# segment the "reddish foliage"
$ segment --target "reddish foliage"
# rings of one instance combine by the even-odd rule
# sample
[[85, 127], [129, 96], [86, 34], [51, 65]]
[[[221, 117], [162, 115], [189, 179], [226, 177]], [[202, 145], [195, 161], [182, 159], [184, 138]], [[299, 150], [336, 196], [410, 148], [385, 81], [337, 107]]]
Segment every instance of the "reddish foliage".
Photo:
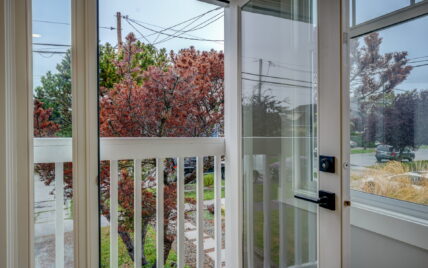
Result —
[[[146, 51], [144, 45], [137, 44], [134, 35], [130, 34], [127, 38], [127, 43], [112, 62], [120, 79], [114, 83], [112, 88], [100, 87], [100, 135], [104, 137], [151, 137], [210, 136], [223, 132], [223, 122], [224, 54], [216, 51], [200, 52], [192, 48], [180, 50], [177, 54], [170, 52], [169, 63], [152, 64], [146, 68], [136, 63]], [[134, 209], [134, 191], [133, 162], [128, 160], [119, 161], [120, 170], [118, 190], [119, 198], [119, 233], [132, 259], [134, 250], [132, 240]], [[175, 237], [176, 209], [176, 183], [165, 180], [164, 193], [165, 259], [167, 258]], [[156, 212], [156, 194], [154, 190], [155, 182], [153, 174], [154, 162], [147, 161], [150, 167], [146, 167], [146, 175], [143, 181], [141, 208], [142, 206], [143, 242], [148, 223], [154, 224]], [[100, 213], [110, 220], [110, 168], [108, 162], [102, 161], [100, 168]], [[38, 136], [50, 136], [58, 130], [57, 126], [48, 120], [50, 111], [37, 110], [34, 117], [41, 122]], [[35, 171], [41, 175], [41, 179], [48, 185], [54, 180], [54, 164], [46, 164]], [[67, 197], [72, 197], [71, 163], [67, 163], [65, 168], [66, 176]], [[173, 176], [175, 170], [174, 163], [170, 160], [165, 162], [165, 178]], [[143, 251], [143, 264], [145, 264], [144, 249]], [[194, 199], [186, 201], [194, 204]]]
[[[101, 97], [100, 116], [100, 130], [101, 136], [110, 137], [114, 136], [119, 137], [154, 137], [203, 136], [209, 136], [217, 132], [222, 132], [223, 114], [223, 79], [224, 75], [223, 71], [224, 57], [223, 53], [214, 51], [206, 52], [199, 52], [193, 48], [181, 50], [178, 54], [170, 53], [171, 64], [167, 66], [149, 66], [147, 70], [139, 70], [139, 66], [133, 68], [129, 66], [132, 60], [124, 60], [116, 64], [124, 78], [111, 89], [102, 89], [105, 94]], [[124, 59], [135, 57], [134, 42], [129, 42], [125, 50]], [[135, 74], [136, 72], [144, 82], [139, 84]]]
[[34, 102], [33, 122], [34, 128], [34, 137], [50, 137], [55, 136], [55, 133], [58, 132], [60, 128], [59, 125], [50, 120], [50, 118], [52, 114], [52, 109], [44, 109], [43, 107], [43, 103], [36, 99]]

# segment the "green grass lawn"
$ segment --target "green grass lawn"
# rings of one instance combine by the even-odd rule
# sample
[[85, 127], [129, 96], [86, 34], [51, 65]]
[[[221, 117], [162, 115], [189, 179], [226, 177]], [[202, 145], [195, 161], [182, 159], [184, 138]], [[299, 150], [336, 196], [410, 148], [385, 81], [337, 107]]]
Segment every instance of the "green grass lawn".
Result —
[[[153, 226], [149, 225], [146, 237], [144, 250], [145, 254], [148, 264], [142, 267], [147, 268], [152, 267], [156, 260], [156, 234], [155, 230]], [[110, 232], [109, 227], [101, 227], [101, 268], [110, 268]], [[124, 244], [119, 236], [118, 242], [119, 260], [119, 267], [134, 267], [133, 262], [129, 256]], [[168, 257], [165, 267], [170, 268], [174, 267], [177, 259], [176, 252], [173, 250], [171, 250]]]
[[[287, 259], [287, 265], [290, 266], [295, 265], [295, 240], [296, 232], [295, 234], [294, 210], [298, 208], [287, 206], [285, 209], [285, 224], [286, 232], [285, 237], [280, 237], [279, 216], [279, 210], [274, 208], [271, 212], [271, 224], [270, 228], [271, 236], [271, 256], [273, 263], [279, 265], [279, 259], [280, 253], [279, 249], [280, 243], [280, 239], [285, 239]], [[301, 248], [297, 249], [301, 252], [303, 264], [304, 262], [314, 261], [309, 259], [308, 228], [309, 228], [308, 221], [308, 212], [304, 210], [301, 210], [300, 216], [301, 222]], [[264, 239], [263, 234], [263, 224], [264, 226], [263, 217], [263, 211], [254, 211], [254, 239], [256, 252], [263, 253], [263, 243]], [[311, 222], [310, 224], [311, 228], [316, 228], [316, 222]], [[311, 245], [314, 247], [317, 245]]]
[[[213, 200], [214, 198], [214, 188], [212, 184], [211, 186], [205, 187], [204, 192], [204, 200]], [[191, 191], [185, 192], [185, 198], [191, 198], [196, 199], [196, 184], [193, 184], [193, 189], [194, 187], [195, 191]], [[225, 183], [222, 179], [222, 187], [221, 194], [221, 198], [224, 198], [225, 196], [225, 189], [224, 187]], [[191, 185], [190, 183], [189, 185]]]
[[371, 153], [375, 152], [375, 148], [365, 148], [367, 149], [359, 148], [355, 148], [351, 149], [351, 154], [358, 154]]

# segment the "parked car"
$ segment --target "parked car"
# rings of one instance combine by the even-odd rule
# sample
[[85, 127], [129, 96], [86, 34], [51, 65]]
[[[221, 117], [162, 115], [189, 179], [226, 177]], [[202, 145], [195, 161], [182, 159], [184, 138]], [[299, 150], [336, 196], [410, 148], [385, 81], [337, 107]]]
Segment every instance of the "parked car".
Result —
[[393, 146], [389, 145], [379, 145], [376, 147], [376, 151], [375, 156], [378, 162], [380, 162], [384, 160], [388, 160], [403, 161], [401, 160], [413, 161], [415, 157], [415, 153], [409, 148], [405, 148], [401, 155], [400, 155], [399, 151], [393, 148]]

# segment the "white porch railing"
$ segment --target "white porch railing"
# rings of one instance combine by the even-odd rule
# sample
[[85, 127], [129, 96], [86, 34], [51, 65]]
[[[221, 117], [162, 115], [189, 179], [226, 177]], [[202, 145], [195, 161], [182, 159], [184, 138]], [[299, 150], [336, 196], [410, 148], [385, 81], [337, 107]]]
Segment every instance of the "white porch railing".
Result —
[[[177, 163], [177, 264], [179, 268], [184, 267], [184, 244], [185, 238], [184, 231], [184, 157], [196, 157], [197, 161], [196, 192], [196, 212], [197, 250], [196, 255], [197, 267], [203, 267], [205, 254], [203, 241], [204, 237], [203, 198], [204, 185], [203, 174], [203, 157], [214, 156], [214, 229], [215, 251], [214, 263], [216, 268], [222, 267], [222, 258], [221, 249], [222, 245], [221, 192], [221, 157], [225, 152], [224, 138], [100, 138], [100, 160], [110, 161], [110, 267], [118, 267], [118, 161], [133, 159], [134, 163], [134, 204], [141, 204], [141, 164], [143, 159], [156, 159], [156, 169], [157, 191], [156, 198], [156, 232], [157, 264], [158, 268], [164, 267], [163, 261], [164, 243], [163, 208], [164, 204], [163, 181], [163, 158], [175, 158]], [[55, 163], [55, 188], [56, 198], [55, 247], [56, 267], [64, 267], [64, 200], [63, 196], [64, 188], [63, 163], [72, 162], [72, 140], [68, 138], [34, 138], [34, 163]], [[141, 248], [142, 244], [141, 231], [141, 222], [142, 210], [140, 206], [136, 206], [134, 210], [134, 267], [141, 267]]]

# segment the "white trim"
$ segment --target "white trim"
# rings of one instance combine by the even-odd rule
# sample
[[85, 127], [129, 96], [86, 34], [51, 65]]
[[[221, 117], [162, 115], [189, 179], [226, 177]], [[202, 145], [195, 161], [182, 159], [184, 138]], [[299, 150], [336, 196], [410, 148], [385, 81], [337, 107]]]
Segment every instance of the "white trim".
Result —
[[13, 122], [10, 123], [12, 127], [11, 134], [14, 135], [10, 150], [13, 155], [10, 163], [13, 169], [13, 176], [14, 183], [17, 188], [12, 191], [12, 200], [16, 205], [17, 221], [13, 223], [16, 224], [17, 240], [18, 245], [14, 254], [16, 259], [15, 264], [18, 267], [34, 267], [33, 246], [33, 209], [32, 205], [33, 201], [33, 170], [32, 159], [33, 155], [32, 144], [33, 129], [32, 125], [33, 121], [32, 81], [31, 26], [31, 4], [30, 0], [15, 0], [12, 15], [13, 22], [11, 38], [14, 45], [14, 60], [11, 66], [14, 77], [14, 86], [11, 107], [11, 114]]
[[55, 169], [54, 173], [55, 179], [55, 217], [55, 263], [56, 267], [64, 267], [64, 255], [65, 257], [64, 246], [64, 163], [60, 162], [55, 163]]
[[[177, 195], [177, 240], [176, 238], [177, 246], [177, 268], [184, 268], [185, 262], [185, 258], [184, 253], [185, 255], [184, 246], [185, 241], [184, 230], [184, 214], [185, 210], [184, 195], [184, 184], [185, 186], [184, 179], [185, 179], [184, 174], [184, 158], [178, 156], [177, 161], [177, 187], [176, 191]], [[197, 180], [198, 178], [200, 174], [197, 174]], [[198, 244], [201, 242], [198, 238]], [[198, 254], [201, 251], [197, 250]], [[200, 158], [198, 156], [198, 161]], [[199, 165], [200, 160], [198, 164]], [[199, 204], [199, 199], [198, 202]], [[199, 228], [198, 231], [199, 233]]]
[[221, 255], [222, 247], [222, 222], [221, 203], [222, 195], [221, 197], [222, 187], [221, 162], [221, 155], [216, 155], [218, 156], [214, 156], [214, 198], [215, 202], [214, 207], [214, 218], [215, 216], [214, 225], [214, 229], [215, 251], [215, 260], [214, 258], [215, 263], [214, 268], [222, 268], [222, 253]]
[[342, 65], [341, 60], [342, 42], [342, 9], [341, 0], [328, 0], [318, 4], [318, 83], [318, 122], [319, 155], [336, 156], [336, 173], [332, 174], [331, 173], [319, 172], [319, 189], [329, 191], [336, 194], [336, 210], [332, 211], [320, 208], [318, 210], [318, 257], [319, 267], [324, 268], [338, 268], [342, 266], [342, 224], [342, 171], [340, 167], [342, 160], [341, 144], [342, 138], [341, 126], [342, 124], [341, 109]]
[[19, 230], [17, 222], [17, 185], [16, 180], [17, 154], [15, 132], [16, 134], [15, 119], [16, 115], [14, 111], [16, 104], [15, 77], [15, 59], [14, 2], [11, 0], [0, 0], [0, 84], [0, 177], [0, 267], [5, 267], [9, 268], [16, 267], [18, 260], [18, 239], [17, 234]]
[[142, 187], [142, 163], [141, 159], [134, 159], [134, 268], [140, 268], [142, 265], [141, 253], [142, 247]]
[[[204, 254], [205, 256], [204, 249], [204, 210], [204, 182], [203, 157], [197, 157], [196, 166], [196, 199], [197, 203], [196, 208], [196, 216], [197, 236], [197, 240], [196, 249], [197, 247], [196, 256], [196, 268], [204, 268]], [[184, 199], [183, 202], [184, 204]], [[184, 218], [183, 221], [184, 223]]]
[[[351, 190], [351, 199], [353, 203], [357, 203], [362, 205], [366, 205], [372, 207], [376, 207], [384, 211], [389, 211], [398, 215], [404, 215], [412, 218], [421, 220], [421, 224], [425, 224], [428, 220], [428, 206], [420, 204], [395, 199], [373, 194], [371, 194], [354, 190]], [[418, 222], [417, 220], [414, 222]]]
[[118, 253], [119, 255], [118, 248], [118, 183], [119, 179], [118, 177], [119, 173], [118, 168], [118, 161], [113, 159], [110, 163], [110, 204], [109, 208], [110, 218], [110, 242], [109, 240], [110, 248], [110, 268], [118, 268]]
[[[136, 138], [117, 137], [113, 138], [100, 138], [101, 149], [100, 152], [100, 160], [146, 159], [151, 158], [182, 157], [208, 156], [219, 155], [224, 155], [225, 151], [225, 140], [222, 138], [202, 138], [198, 137], [174, 138], [146, 138], [142, 137]], [[72, 162], [72, 138], [34, 138], [34, 163]]]
[[73, 159], [73, 164], [74, 232], [74, 267], [98, 267], [99, 260], [98, 229], [99, 214], [98, 207], [98, 154], [97, 103], [98, 98], [97, 89], [97, 49], [98, 43], [97, 36], [97, 0], [74, 0], [72, 5], [72, 93]]
[[409, 244], [423, 249], [428, 250], [428, 221], [415, 218], [402, 214], [386, 210], [373, 206], [366, 205], [359, 203], [353, 203], [351, 210], [351, 225], [357, 227]]
[[[350, 14], [349, 5], [349, 0], [342, 0], [342, 42], [341, 61], [342, 65], [341, 84], [342, 88], [341, 93], [341, 101], [342, 105], [341, 109], [342, 121], [341, 119], [342, 141], [341, 146], [342, 162], [339, 163], [342, 171], [342, 200], [350, 200], [350, 171], [349, 167], [350, 159], [350, 149], [349, 142], [350, 138], [349, 111], [349, 69], [350, 65], [349, 62], [350, 58], [349, 45], [349, 18]], [[342, 214], [342, 228], [341, 232], [342, 236], [342, 247], [341, 251], [342, 259], [342, 267], [349, 268], [351, 264], [350, 254], [351, 252], [350, 232], [351, 234], [350, 215], [351, 211], [349, 206], [347, 207], [343, 207]]]
[[236, 0], [230, 2], [229, 7], [225, 8], [225, 72], [225, 136], [226, 150], [225, 154], [226, 160], [226, 178], [225, 197], [226, 201], [225, 210], [226, 220], [225, 218], [226, 233], [225, 237], [226, 251], [226, 267], [243, 268], [242, 257], [242, 234], [243, 230], [242, 211], [243, 204], [242, 199], [242, 175], [241, 173], [242, 163], [241, 116], [241, 100], [240, 67], [239, 42], [240, 37], [239, 22], [240, 9]]
[[406, 7], [398, 10], [354, 26], [350, 30], [350, 37], [353, 38], [372, 32], [380, 30], [403, 22], [422, 16], [428, 14], [428, 1], [425, 1], [412, 5]]
[[157, 268], [164, 268], [164, 168], [163, 159], [157, 158], [156, 161], [156, 220], [156, 252]]

